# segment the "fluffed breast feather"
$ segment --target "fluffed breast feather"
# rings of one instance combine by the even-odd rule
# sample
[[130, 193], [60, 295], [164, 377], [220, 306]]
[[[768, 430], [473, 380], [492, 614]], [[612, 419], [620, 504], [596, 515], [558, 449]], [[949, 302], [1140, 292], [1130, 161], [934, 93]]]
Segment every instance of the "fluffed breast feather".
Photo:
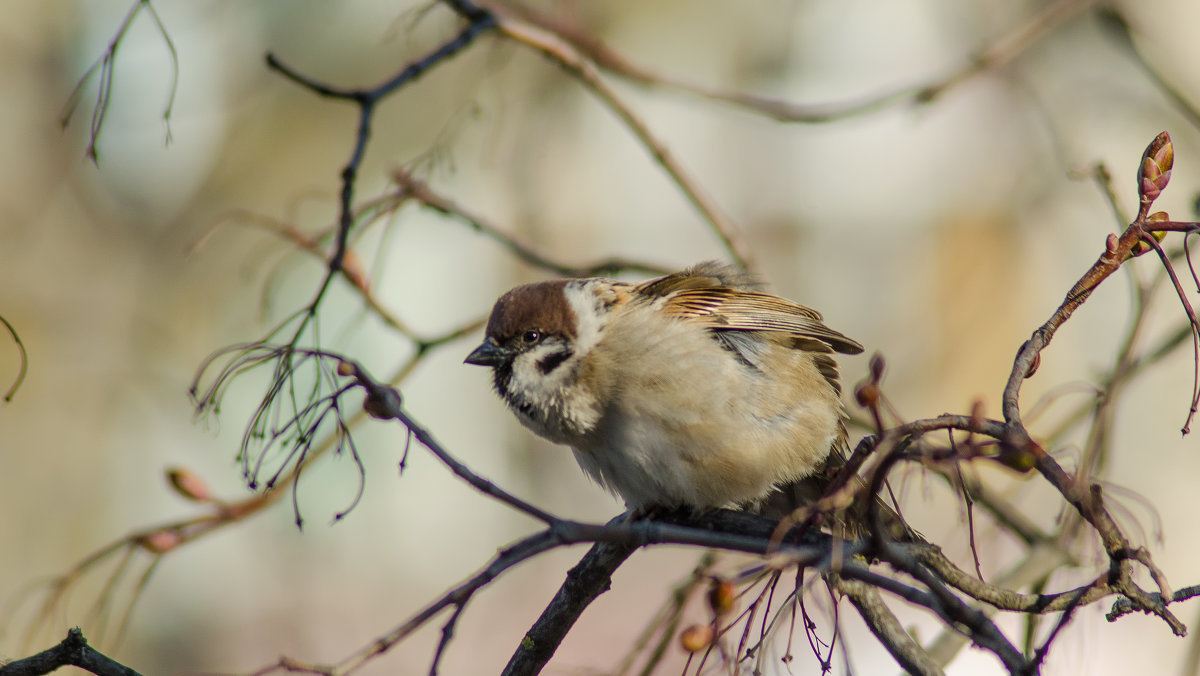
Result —
[[[629, 308], [629, 314], [612, 324], [590, 356], [581, 379], [593, 385], [598, 398], [608, 403], [596, 427], [572, 445], [582, 467], [600, 482], [620, 493], [630, 505], [667, 504], [718, 507], [765, 495], [777, 483], [801, 478], [814, 471], [842, 431], [836, 384], [808, 351], [762, 349], [759, 367], [750, 371], [736, 360], [720, 357], [726, 348], [708, 334], [657, 313]], [[772, 376], [787, 372], [788, 379]]]

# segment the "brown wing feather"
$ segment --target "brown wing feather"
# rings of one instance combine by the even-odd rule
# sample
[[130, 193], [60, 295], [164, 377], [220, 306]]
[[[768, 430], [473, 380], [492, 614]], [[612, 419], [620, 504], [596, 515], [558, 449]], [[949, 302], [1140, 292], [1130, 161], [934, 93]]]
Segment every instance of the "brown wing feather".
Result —
[[713, 330], [773, 331], [785, 334], [799, 341], [819, 340], [840, 353], [855, 354], [863, 352], [861, 344], [822, 324], [819, 312], [769, 294], [720, 286], [705, 288], [686, 288], [672, 294], [664, 303], [662, 310], [665, 314], [700, 323]]
[[839, 353], [856, 354], [864, 350], [859, 343], [824, 325], [818, 312], [785, 299], [757, 290], [760, 286], [752, 276], [733, 267], [710, 261], [671, 275], [641, 283], [632, 288], [633, 295], [651, 303], [662, 303], [661, 310], [664, 314], [699, 323], [714, 331], [767, 331], [781, 333], [790, 337], [796, 342], [796, 347], [824, 353], [815, 340]]

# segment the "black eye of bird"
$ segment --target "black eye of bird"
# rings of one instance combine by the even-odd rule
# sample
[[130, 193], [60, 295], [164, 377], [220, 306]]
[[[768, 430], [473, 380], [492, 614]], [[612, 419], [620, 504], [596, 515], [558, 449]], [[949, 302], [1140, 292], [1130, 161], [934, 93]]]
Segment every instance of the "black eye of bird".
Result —
[[527, 330], [522, 334], [521, 339], [525, 344], [532, 345], [540, 341], [543, 336], [541, 332], [537, 330]]

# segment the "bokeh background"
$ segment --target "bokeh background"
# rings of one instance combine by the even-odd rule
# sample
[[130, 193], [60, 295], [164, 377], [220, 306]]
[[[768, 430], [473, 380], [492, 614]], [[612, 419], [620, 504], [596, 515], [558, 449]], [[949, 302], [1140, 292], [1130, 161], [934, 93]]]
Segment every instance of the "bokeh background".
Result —
[[[315, 234], [335, 219], [338, 176], [354, 142], [355, 109], [305, 92], [264, 67], [268, 50], [308, 76], [343, 86], [375, 85], [452, 35], [457, 24], [446, 9], [402, 2], [154, 2], [178, 55], [178, 86], [168, 127], [162, 120], [172, 86], [171, 54], [149, 13], [139, 14], [120, 44], [96, 165], [84, 158], [99, 81], [86, 83], [67, 129], [60, 126], [73, 87], [113, 39], [132, 2], [7, 0], [0, 28], [0, 312], [20, 333], [30, 354], [29, 376], [0, 416], [0, 655], [17, 658], [58, 641], [66, 627], [83, 623], [109, 568], [84, 578], [54, 630], [22, 643], [38, 599], [21, 593], [131, 530], [197, 513], [162, 479], [165, 467], [186, 466], [227, 498], [248, 494], [234, 456], [261, 380], [235, 386], [218, 418], [196, 419], [186, 391], [201, 360], [217, 348], [256, 337], [311, 298], [322, 271], [321, 263], [249, 224], [253, 213]], [[537, 9], [582, 26], [631, 60], [679, 80], [800, 102], [854, 101], [940, 80], [1054, 5], [1068, 15], [1006, 65], [974, 75], [925, 105], [908, 100], [826, 124], [789, 124], [676, 91], [612, 81], [621, 95], [740, 226], [775, 291], [822, 310], [830, 324], [888, 358], [887, 394], [904, 417], [968, 411], [977, 398], [993, 416], [1015, 351], [1120, 227], [1095, 183], [1074, 175], [1105, 162], [1126, 209], [1133, 209], [1135, 166], [1146, 143], [1165, 128], [1176, 139], [1176, 171], [1159, 208], [1190, 218], [1200, 178], [1200, 138], [1194, 117], [1171, 101], [1154, 77], [1200, 103], [1200, 5], [1186, 0], [1110, 2], [1132, 28], [1133, 49], [1096, 17], [1098, 3], [783, 0], [622, 2], [545, 4]], [[252, 671], [280, 656], [332, 663], [400, 622], [537, 525], [473, 492], [416, 446], [402, 475], [396, 470], [406, 436], [395, 425], [365, 424], [356, 435], [368, 470], [362, 502], [341, 524], [328, 523], [354, 496], [358, 477], [348, 460], [324, 460], [300, 482], [301, 532], [286, 504], [171, 553], [156, 570], [120, 644], [97, 643], [144, 674]], [[554, 259], [577, 265], [616, 255], [674, 268], [726, 254], [696, 212], [616, 117], [560, 69], [524, 47], [488, 37], [389, 99], [378, 112], [359, 187], [362, 200], [385, 193], [394, 167], [418, 168], [431, 185]], [[407, 405], [461, 460], [511, 491], [565, 517], [605, 521], [622, 507], [581, 475], [568, 453], [524, 433], [490, 392], [487, 372], [460, 364], [478, 334], [431, 352], [402, 385]], [[1200, 582], [1200, 546], [1193, 536], [1200, 447], [1179, 433], [1191, 391], [1192, 361], [1186, 346], [1139, 379], [1121, 404], [1107, 477], [1120, 487], [1121, 512], [1177, 587]], [[503, 289], [544, 276], [461, 224], [410, 205], [358, 244], [380, 301], [425, 336], [478, 320]], [[698, 554], [664, 547], [635, 554], [565, 643], [547, 674], [610, 671]], [[465, 613], [441, 670], [449, 674], [495, 673], [583, 550], [575, 547], [527, 563], [478, 596]], [[1191, 639], [1175, 639], [1161, 621], [1131, 615], [1110, 626], [1101, 603], [1079, 612], [1047, 663], [1050, 674], [1181, 670]], [[1080, 403], [1112, 359], [1130, 309], [1130, 283], [1117, 276], [1058, 335], [1024, 397], [1063, 391], [1064, 409]], [[357, 295], [339, 286], [326, 302], [322, 340], [385, 376], [410, 355], [410, 347], [369, 312]], [[936, 482], [913, 475], [900, 489], [920, 530], [961, 557], [967, 550], [962, 506]], [[378, 675], [427, 673], [440, 622], [365, 669]], [[1059, 517], [1055, 496], [1037, 483], [985, 470], [984, 474], [1046, 526]], [[893, 673], [895, 664], [850, 618], [845, 638], [855, 673]], [[978, 535], [986, 574], [1002, 572], [1017, 551], [985, 526]], [[1156, 298], [1147, 342], [1180, 326], [1177, 302], [1165, 292]], [[989, 655], [967, 648], [949, 671], [956, 674], [999, 673]], [[16, 377], [17, 352], [0, 339], [0, 384]], [[1096, 574], [1096, 558], [1050, 583], [1064, 587]], [[938, 629], [917, 613], [902, 616], [923, 639]], [[796, 646], [792, 674], [817, 669], [806, 649]], [[846, 381], [864, 376], [865, 356], [843, 360]], [[1055, 449], [1069, 466], [1078, 438]], [[664, 673], [677, 673], [682, 657], [675, 646]], [[1157, 264], [1147, 258], [1131, 267], [1149, 277]], [[1195, 630], [1197, 609], [1177, 611]]]

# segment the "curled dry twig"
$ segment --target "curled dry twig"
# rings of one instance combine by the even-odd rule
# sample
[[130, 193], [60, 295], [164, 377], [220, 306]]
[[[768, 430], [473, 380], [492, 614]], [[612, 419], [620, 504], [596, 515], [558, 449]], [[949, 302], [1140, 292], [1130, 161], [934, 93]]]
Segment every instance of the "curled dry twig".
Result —
[[0, 322], [12, 338], [17, 348], [19, 363], [18, 373], [9, 389], [4, 393], [3, 400], [6, 402], [11, 402], [13, 397], [23, 382], [27, 373], [28, 363], [28, 357], [26, 349], [22, 340], [12, 324], [2, 315], [0, 315]]

